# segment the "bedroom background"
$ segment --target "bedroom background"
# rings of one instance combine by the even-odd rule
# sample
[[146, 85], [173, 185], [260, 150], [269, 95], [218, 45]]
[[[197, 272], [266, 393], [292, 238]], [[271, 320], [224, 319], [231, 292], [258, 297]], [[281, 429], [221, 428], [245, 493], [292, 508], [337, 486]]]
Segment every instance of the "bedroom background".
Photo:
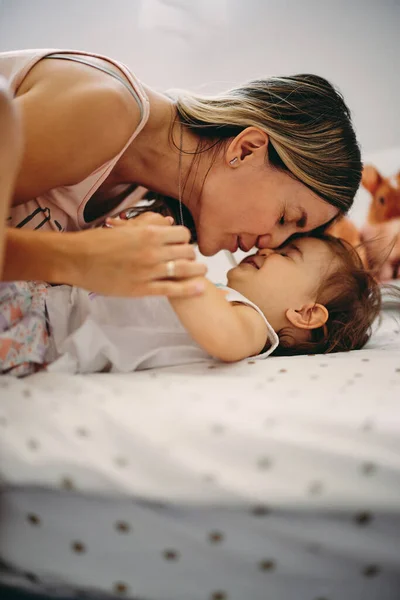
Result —
[[[251, 360], [234, 365], [215, 365], [208, 362], [130, 373], [74, 375], [40, 372], [25, 380], [4, 375], [0, 383], [0, 600], [50, 600], [62, 595], [83, 598], [134, 597], [183, 600], [265, 600], [266, 588], [270, 598], [292, 600], [400, 600], [400, 330], [397, 313], [387, 310], [383, 325], [365, 349], [351, 353]], [[352, 112], [365, 160], [372, 160], [387, 175], [400, 169], [400, 87], [399, 64], [400, 0], [0, 0], [0, 51], [37, 47], [71, 48], [103, 53], [125, 62], [145, 83], [158, 89], [181, 87], [212, 93], [251, 78], [314, 71], [339, 86]], [[208, 260], [210, 278], [219, 280], [229, 263], [226, 253]], [[360, 222], [368, 206], [368, 194], [361, 189], [352, 216]]]
[[[377, 152], [385, 151], [385, 164], [389, 174], [400, 168], [399, 155], [393, 149], [400, 144], [400, 121], [399, 114], [400, 80], [399, 60], [400, 0], [335, 0], [215, 0], [67, 0], [0, 0], [0, 51], [38, 47], [67, 48], [92, 51], [108, 55], [120, 60], [133, 70], [140, 79], [159, 90], [171, 88], [186, 88], [202, 93], [217, 92], [252, 78], [307, 72], [312, 72], [324, 76], [338, 86], [351, 110], [363, 154], [367, 160]], [[218, 279], [229, 264], [226, 255], [221, 253], [209, 261], [211, 278]], [[367, 192], [361, 190], [352, 213], [353, 218], [358, 224], [363, 220], [369, 200]]]

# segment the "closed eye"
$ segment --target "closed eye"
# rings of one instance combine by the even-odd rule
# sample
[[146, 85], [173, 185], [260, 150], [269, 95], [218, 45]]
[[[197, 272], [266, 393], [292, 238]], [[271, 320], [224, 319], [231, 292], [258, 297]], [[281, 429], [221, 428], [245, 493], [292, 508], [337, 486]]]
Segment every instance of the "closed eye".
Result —
[[290, 248], [297, 252], [301, 258], [301, 259], [305, 258], [303, 256], [303, 253], [299, 247], [292, 242], [290, 244]]
[[296, 224], [298, 228], [303, 229], [307, 226], [307, 224], [308, 218], [306, 213], [303, 208], [302, 211], [301, 217], [297, 222]]
[[[302, 209], [300, 220], [299, 218], [296, 223], [297, 228], [301, 229], [305, 229], [307, 225], [308, 219], [308, 217], [304, 209]], [[287, 221], [286, 217], [286, 213], [283, 213], [278, 222], [280, 226], [285, 226]]]
[[[294, 260], [293, 255], [293, 251], [297, 253], [303, 260], [303, 254], [299, 247], [295, 245], [295, 244], [291, 242], [290, 244], [286, 244], [287, 251], [281, 251], [279, 252], [281, 256], [287, 257], [293, 260]], [[289, 255], [288, 250], [289, 252], [292, 251]]]

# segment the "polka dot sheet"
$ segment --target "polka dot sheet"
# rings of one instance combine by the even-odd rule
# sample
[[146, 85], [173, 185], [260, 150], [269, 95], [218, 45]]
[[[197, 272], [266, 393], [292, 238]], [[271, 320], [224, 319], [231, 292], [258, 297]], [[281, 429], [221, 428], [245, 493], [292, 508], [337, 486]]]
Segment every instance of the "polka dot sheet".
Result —
[[70, 376], [40, 373], [21, 380], [5, 377], [0, 380], [0, 583], [52, 596], [148, 600], [400, 600], [400, 327], [394, 311], [387, 311], [383, 325], [364, 350], [345, 354], [280, 358], [226, 365], [209, 362], [125, 375]]

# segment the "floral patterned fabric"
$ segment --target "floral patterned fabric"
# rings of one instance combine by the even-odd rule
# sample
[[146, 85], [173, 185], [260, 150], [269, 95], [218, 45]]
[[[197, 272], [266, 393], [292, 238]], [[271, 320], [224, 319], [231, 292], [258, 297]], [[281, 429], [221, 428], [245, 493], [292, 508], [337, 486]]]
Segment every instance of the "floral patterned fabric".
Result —
[[7, 373], [18, 376], [23, 376], [33, 373], [42, 368], [45, 362], [45, 357], [49, 344], [49, 331], [46, 313], [45, 302], [49, 285], [41, 282], [2, 282], [0, 286], [0, 374]]

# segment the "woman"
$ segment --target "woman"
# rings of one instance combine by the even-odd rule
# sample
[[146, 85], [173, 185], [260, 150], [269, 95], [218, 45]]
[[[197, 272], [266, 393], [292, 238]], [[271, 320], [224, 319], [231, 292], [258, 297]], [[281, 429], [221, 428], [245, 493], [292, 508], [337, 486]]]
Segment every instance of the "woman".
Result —
[[[277, 247], [295, 233], [307, 232], [328, 224], [350, 208], [361, 177], [360, 153], [344, 99], [325, 79], [311, 75], [255, 81], [209, 99], [183, 94], [174, 99], [143, 86], [124, 65], [108, 58], [80, 52], [31, 50], [0, 54], [0, 74], [6, 77], [22, 120], [24, 148], [12, 198], [6, 240], [4, 279], [34, 279], [67, 283], [105, 294], [120, 295], [162, 294], [172, 296], [200, 293], [189, 279], [205, 271], [195, 260], [186, 228], [168, 226], [171, 222], [158, 215], [148, 214], [111, 230], [96, 228], [109, 215], [119, 213], [133, 203], [133, 184], [149, 189], [180, 205], [175, 219], [186, 224], [190, 213], [201, 253], [208, 256], [222, 250]], [[188, 210], [183, 218], [182, 203]]]

